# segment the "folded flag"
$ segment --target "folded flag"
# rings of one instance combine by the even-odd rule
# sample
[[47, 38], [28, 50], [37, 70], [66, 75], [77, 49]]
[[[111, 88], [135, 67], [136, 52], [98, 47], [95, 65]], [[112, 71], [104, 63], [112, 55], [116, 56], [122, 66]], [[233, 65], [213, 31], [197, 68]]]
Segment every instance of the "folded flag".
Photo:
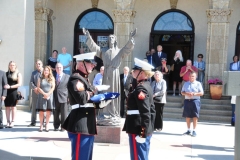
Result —
[[109, 100], [113, 99], [118, 98], [120, 94], [118, 93], [110, 92], [106, 92], [106, 93], [94, 95], [94, 96], [90, 98], [91, 101], [96, 102], [100, 102], [104, 100]]

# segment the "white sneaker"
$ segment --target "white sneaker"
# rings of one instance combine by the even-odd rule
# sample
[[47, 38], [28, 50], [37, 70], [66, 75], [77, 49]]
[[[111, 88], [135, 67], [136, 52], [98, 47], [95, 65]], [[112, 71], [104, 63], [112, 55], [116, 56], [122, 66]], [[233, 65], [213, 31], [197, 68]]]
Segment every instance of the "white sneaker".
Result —
[[175, 96], [175, 94], [172, 95]]

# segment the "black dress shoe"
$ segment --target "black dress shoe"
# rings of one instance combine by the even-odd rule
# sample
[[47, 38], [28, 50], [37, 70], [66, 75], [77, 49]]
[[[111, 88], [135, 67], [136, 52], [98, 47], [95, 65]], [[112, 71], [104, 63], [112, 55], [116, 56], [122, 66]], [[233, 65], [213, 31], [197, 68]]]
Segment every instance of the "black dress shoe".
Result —
[[29, 127], [36, 126], [36, 123], [31, 123], [27, 126]]
[[59, 129], [55, 128], [54, 131], [59, 131]]
[[4, 128], [2, 124], [0, 127], [0, 129], [3, 129]]

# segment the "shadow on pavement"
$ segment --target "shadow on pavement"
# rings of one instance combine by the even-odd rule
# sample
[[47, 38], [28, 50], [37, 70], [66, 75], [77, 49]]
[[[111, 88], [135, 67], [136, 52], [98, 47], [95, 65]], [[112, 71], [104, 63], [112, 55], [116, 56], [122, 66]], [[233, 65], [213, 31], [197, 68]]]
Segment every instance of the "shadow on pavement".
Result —
[[206, 150], [210, 151], [209, 150], [215, 151], [219, 151], [232, 152], [234, 153], [234, 148], [222, 147], [212, 146], [200, 145], [196, 145], [192, 144], [192, 145], [187, 144], [183, 144], [181, 145], [170, 145], [173, 147], [186, 147], [194, 149], [199, 149]]
[[3, 160], [62, 160], [58, 158], [40, 157], [36, 157], [26, 156], [28, 157], [24, 156], [21, 156], [14, 154], [13, 153], [1, 150], [0, 151], [0, 156], [1, 154], [0, 159]]
[[200, 154], [197, 156], [187, 156], [185, 157], [190, 157], [194, 159], [195, 158], [201, 158], [205, 160], [233, 160], [234, 158], [234, 156], [232, 155], [220, 155], [222, 156], [216, 155], [209, 155], [205, 154], [207, 155]]

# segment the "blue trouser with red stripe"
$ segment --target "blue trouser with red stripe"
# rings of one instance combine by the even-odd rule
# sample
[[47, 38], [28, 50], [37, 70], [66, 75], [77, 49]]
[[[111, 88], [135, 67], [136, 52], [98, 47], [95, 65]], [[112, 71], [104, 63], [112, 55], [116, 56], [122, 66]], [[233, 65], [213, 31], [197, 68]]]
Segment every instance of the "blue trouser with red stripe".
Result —
[[136, 142], [135, 137], [138, 135], [134, 134], [127, 134], [129, 135], [129, 139], [130, 151], [131, 160], [148, 160], [148, 158], [150, 147], [150, 140], [152, 136], [152, 135], [147, 136], [146, 139], [145, 143], [140, 143]]
[[68, 132], [68, 136], [71, 142], [72, 156], [72, 160], [92, 160], [92, 156], [94, 140], [94, 135], [87, 135], [79, 134], [75, 134]]

